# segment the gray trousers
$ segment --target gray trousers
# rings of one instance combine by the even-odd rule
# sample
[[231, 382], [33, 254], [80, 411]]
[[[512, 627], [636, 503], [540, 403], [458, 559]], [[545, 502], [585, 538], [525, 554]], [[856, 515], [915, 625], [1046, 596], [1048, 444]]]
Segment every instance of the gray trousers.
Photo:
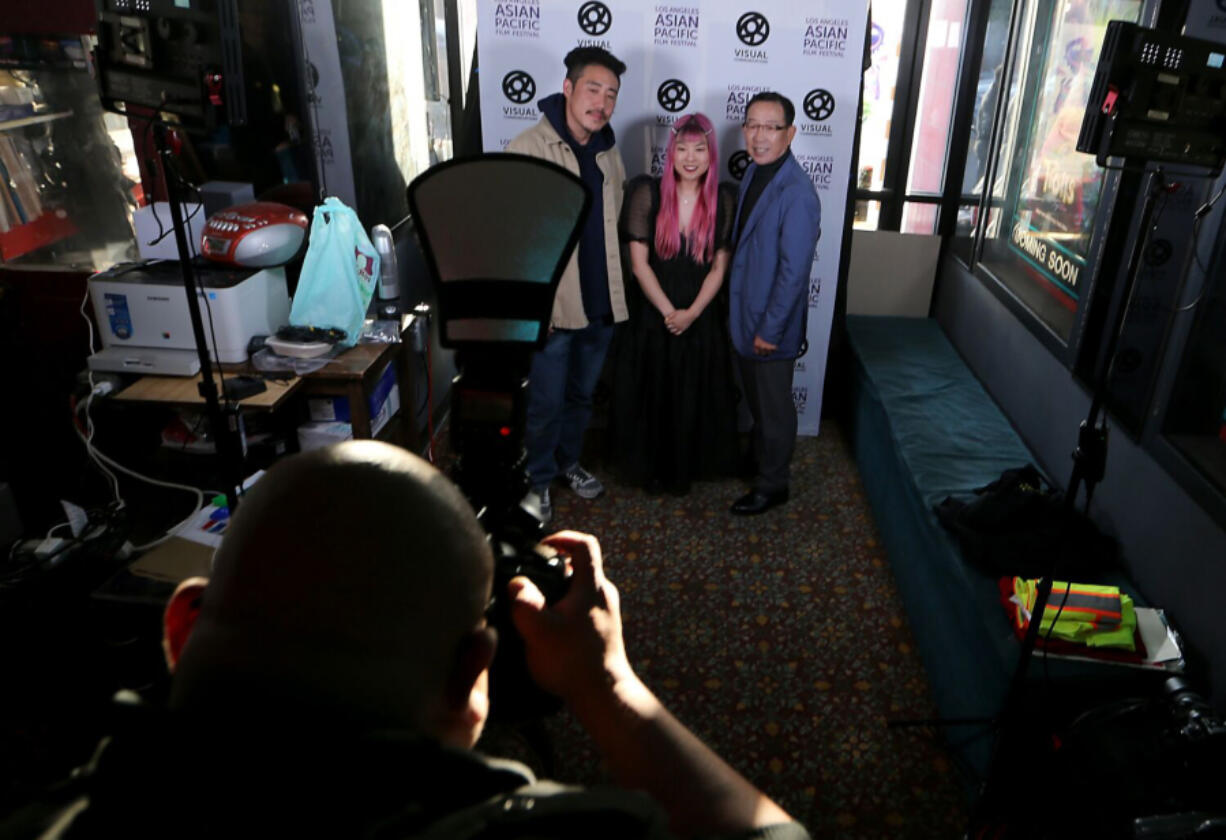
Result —
[[761, 361], [736, 355], [748, 406], [753, 420], [751, 435], [752, 452], [757, 464], [757, 474], [753, 481], [754, 488], [766, 494], [787, 489], [789, 481], [789, 466], [796, 440], [798, 421], [792, 394], [792, 382], [795, 363], [792, 359]]

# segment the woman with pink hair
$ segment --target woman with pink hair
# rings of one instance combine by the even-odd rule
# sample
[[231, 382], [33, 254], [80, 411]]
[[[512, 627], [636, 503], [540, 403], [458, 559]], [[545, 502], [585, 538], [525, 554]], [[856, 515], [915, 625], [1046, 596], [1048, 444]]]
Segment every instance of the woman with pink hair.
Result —
[[639, 294], [630, 294], [631, 317], [617, 338], [613, 366], [613, 400], [610, 412], [610, 435], [614, 460], [626, 480], [679, 494], [687, 492], [692, 480], [732, 474], [737, 467], [736, 395], [732, 382], [725, 293], [720, 295], [729, 258], [735, 192], [718, 184], [718, 155], [712, 122], [703, 114], [696, 113], [682, 117], [672, 126], [661, 177], [640, 176], [628, 183], [622, 225]]

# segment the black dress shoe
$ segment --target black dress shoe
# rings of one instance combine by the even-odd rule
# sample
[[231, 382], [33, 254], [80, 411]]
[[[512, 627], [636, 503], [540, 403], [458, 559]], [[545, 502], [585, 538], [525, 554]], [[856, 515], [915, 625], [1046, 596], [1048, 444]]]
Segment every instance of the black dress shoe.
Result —
[[778, 491], [767, 493], [756, 489], [737, 500], [730, 508], [730, 512], [735, 515], [753, 515], [760, 514], [787, 501], [789, 497], [788, 490], [785, 488]]

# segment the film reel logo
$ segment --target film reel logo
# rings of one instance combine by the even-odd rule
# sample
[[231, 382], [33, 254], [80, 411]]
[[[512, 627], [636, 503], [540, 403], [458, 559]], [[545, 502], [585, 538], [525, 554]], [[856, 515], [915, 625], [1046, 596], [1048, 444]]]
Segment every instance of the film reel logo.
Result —
[[662, 83], [657, 90], [657, 99], [661, 107], [668, 112], [674, 113], [682, 110], [690, 103], [690, 92], [686, 84], [678, 79], [669, 79]]
[[590, 36], [599, 36], [607, 33], [611, 26], [612, 14], [608, 6], [595, 0], [581, 4], [577, 14], [577, 21], [581, 29]]
[[536, 93], [536, 85], [534, 80], [527, 72], [520, 70], [512, 70], [503, 77], [501, 84], [502, 90], [507, 99], [516, 104], [525, 104], [531, 101]]
[[807, 117], [811, 120], [818, 122], [824, 121], [832, 115], [835, 109], [835, 100], [832, 94], [824, 89], [813, 89], [806, 94], [803, 103], [803, 109]]
[[747, 152], [743, 150], [738, 150], [729, 157], [727, 165], [728, 172], [731, 177], [739, 181], [742, 179], [750, 163], [750, 158]]
[[744, 14], [739, 18], [736, 24], [736, 33], [741, 42], [749, 46], [758, 46], [766, 41], [770, 33], [770, 23], [762, 13], [750, 11]]

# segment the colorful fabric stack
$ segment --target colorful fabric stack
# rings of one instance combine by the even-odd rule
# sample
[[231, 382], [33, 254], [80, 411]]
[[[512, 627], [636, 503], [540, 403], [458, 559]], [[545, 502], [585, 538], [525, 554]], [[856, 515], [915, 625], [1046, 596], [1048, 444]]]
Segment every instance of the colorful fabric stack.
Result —
[[[1134, 651], [1137, 620], [1132, 599], [1115, 587], [1054, 581], [1050, 597], [1041, 617], [1040, 630], [1043, 637], [1057, 639], [1094, 648], [1112, 648]], [[1012, 582], [1014, 602], [1019, 606], [1014, 616], [1017, 627], [1023, 630], [1028, 626], [1035, 601], [1038, 585], [1038, 580], [1015, 577]]]

